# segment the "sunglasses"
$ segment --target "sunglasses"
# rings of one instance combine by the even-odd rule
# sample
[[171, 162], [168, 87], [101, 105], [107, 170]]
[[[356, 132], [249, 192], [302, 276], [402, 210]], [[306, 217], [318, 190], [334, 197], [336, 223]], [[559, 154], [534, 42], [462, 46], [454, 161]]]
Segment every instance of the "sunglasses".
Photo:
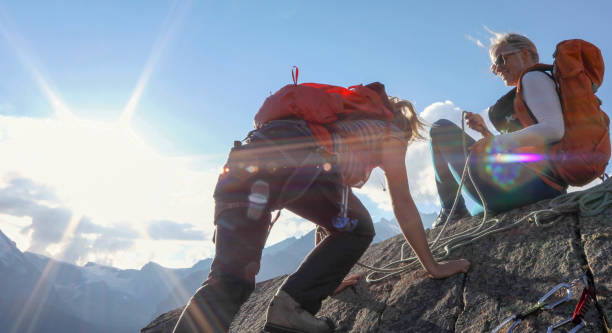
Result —
[[494, 65], [497, 67], [505, 66], [506, 64], [505, 56], [520, 52], [520, 50], [516, 50], [512, 51], [499, 54], [496, 58], [494, 62]]

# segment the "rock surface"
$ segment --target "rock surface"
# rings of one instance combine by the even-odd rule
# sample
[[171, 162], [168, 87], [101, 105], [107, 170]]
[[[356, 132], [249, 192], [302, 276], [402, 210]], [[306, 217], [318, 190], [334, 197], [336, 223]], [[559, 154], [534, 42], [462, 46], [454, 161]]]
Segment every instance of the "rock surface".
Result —
[[[468, 258], [472, 263], [471, 271], [441, 280], [429, 279], [421, 267], [371, 285], [362, 280], [355, 286], [325, 300], [319, 315], [332, 317], [337, 324], [337, 332], [477, 332], [490, 331], [509, 316], [527, 309], [535, 304], [549, 290], [560, 283], [580, 280], [572, 287], [573, 295], [570, 300], [550, 310], [536, 312], [523, 320], [516, 330], [522, 332], [545, 332], [548, 326], [571, 316], [583, 287], [582, 278], [584, 269], [592, 272], [598, 295], [599, 307], [591, 306], [584, 317], [588, 324], [581, 332], [604, 332], [603, 317], [612, 318], [612, 281], [611, 246], [612, 207], [595, 217], [581, 217], [576, 214], [567, 214], [547, 227], [537, 226], [533, 223], [523, 222], [511, 229], [483, 237], [453, 252], [450, 258]], [[279, 277], [258, 284], [255, 291], [232, 323], [232, 332], [260, 332], [264, 324], [267, 305], [284, 277]], [[381, 266], [400, 257], [400, 250], [404, 240], [400, 235], [383, 242], [371, 246], [361, 259], [364, 264]], [[146, 333], [170, 332], [180, 313], [178, 309], [161, 316], [140, 331]], [[547, 202], [541, 202], [495, 216], [503, 219], [503, 224], [508, 225], [532, 211], [546, 207]], [[464, 230], [480, 223], [479, 217], [470, 217], [446, 228], [445, 236]], [[366, 269], [355, 265], [353, 272], [367, 274]], [[440, 229], [426, 230], [431, 240]], [[558, 332], [570, 330], [572, 323], [562, 327]], [[557, 300], [564, 295], [556, 294]]]

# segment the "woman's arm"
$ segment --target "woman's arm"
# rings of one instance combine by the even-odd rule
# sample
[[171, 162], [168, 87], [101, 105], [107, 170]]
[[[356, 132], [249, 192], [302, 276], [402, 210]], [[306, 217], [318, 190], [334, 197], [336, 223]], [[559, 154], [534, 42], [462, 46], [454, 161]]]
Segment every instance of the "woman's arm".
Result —
[[493, 136], [493, 134], [488, 128], [484, 120], [481, 115], [475, 113], [469, 112], [466, 111], [466, 125], [473, 130], [478, 131], [484, 138]]
[[461, 272], [467, 272], [470, 265], [469, 261], [463, 259], [437, 263], [434, 259], [429, 247], [420, 216], [415, 204], [410, 193], [405, 164], [405, 157], [407, 145], [398, 139], [390, 138], [383, 144], [382, 159], [382, 168], [385, 174], [389, 188], [393, 210], [399, 225], [405, 238], [416, 254], [421, 264], [433, 278], [443, 278]]

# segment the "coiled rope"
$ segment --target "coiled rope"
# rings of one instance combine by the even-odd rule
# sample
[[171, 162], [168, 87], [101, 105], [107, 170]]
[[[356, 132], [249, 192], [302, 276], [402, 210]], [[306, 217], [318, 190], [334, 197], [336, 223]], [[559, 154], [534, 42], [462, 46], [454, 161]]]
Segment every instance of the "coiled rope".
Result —
[[[556, 197], [549, 202], [549, 208], [530, 212], [519, 219], [509, 224], [503, 223], [505, 218], [488, 218], [487, 204], [473, 178], [469, 165], [470, 155], [467, 151], [465, 136], [465, 117], [466, 111], [462, 111], [462, 142], [464, 155], [466, 160], [457, 192], [450, 212], [437, 237], [428, 245], [436, 261], [444, 260], [450, 256], [453, 251], [491, 234], [511, 229], [526, 221], [532, 222], [537, 226], [544, 227], [552, 225], [559, 220], [562, 215], [577, 212], [582, 216], [594, 216], [600, 214], [608, 207], [612, 205], [612, 182], [609, 178], [601, 184], [587, 190], [573, 192]], [[463, 186], [467, 175], [478, 195], [483, 207], [484, 213], [480, 223], [473, 227], [453, 235], [442, 237], [450, 219], [454, 212]], [[404, 242], [401, 247], [400, 258], [381, 267], [375, 267], [359, 262], [357, 264], [372, 271], [366, 277], [366, 282], [371, 283], [379, 282], [391, 277], [411, 270], [420, 265], [417, 257], [412, 253], [408, 253], [407, 248], [408, 243]]]

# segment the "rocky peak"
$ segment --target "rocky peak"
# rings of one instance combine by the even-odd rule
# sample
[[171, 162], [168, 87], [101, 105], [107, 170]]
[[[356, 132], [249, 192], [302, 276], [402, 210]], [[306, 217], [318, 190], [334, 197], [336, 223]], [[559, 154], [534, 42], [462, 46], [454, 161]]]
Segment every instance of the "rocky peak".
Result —
[[0, 269], [2, 266], [7, 267], [16, 267], [24, 264], [23, 253], [16, 247], [16, 243], [12, 241], [5, 235], [0, 230]]
[[[612, 207], [593, 217], [583, 217], [573, 213], [567, 214], [547, 227], [537, 226], [531, 222], [523, 222], [507, 230], [484, 236], [454, 251], [450, 258], [468, 258], [472, 263], [471, 271], [441, 280], [429, 279], [420, 267], [376, 283], [369, 284], [362, 280], [355, 286], [325, 300], [319, 315], [332, 317], [338, 326], [337, 332], [476, 332], [491, 331], [506, 318], [534, 306], [540, 298], [559, 283], [577, 281], [571, 288], [573, 293], [571, 299], [549, 310], [537, 311], [523, 320], [517, 327], [518, 331], [545, 332], [549, 326], [571, 316], [580, 296], [583, 285], [581, 278], [585, 270], [591, 272], [597, 293], [598, 306], [591, 305], [583, 316], [588, 325], [581, 332], [600, 332], [604, 330], [604, 317], [612, 318], [612, 265], [610, 259], [612, 255]], [[255, 291], [241, 309], [232, 326], [232, 332], [258, 332], [264, 326], [266, 306], [285, 277], [279, 277], [257, 284]], [[371, 246], [361, 259], [362, 263], [377, 266], [399, 259], [404, 238], [397, 236], [388, 240]], [[140, 331], [146, 333], [170, 332], [182, 309], [176, 309], [159, 317]], [[511, 224], [530, 212], [544, 208], [549, 203], [545, 201], [498, 215], [506, 226]], [[481, 223], [479, 217], [470, 217], [448, 227], [448, 234], [455, 234]], [[368, 274], [364, 268], [355, 265], [353, 273]], [[436, 229], [427, 231], [431, 240], [440, 230]], [[564, 296], [558, 293], [550, 297], [558, 299]], [[561, 331], [571, 329], [572, 324], [567, 324]]]
[[151, 272], [160, 271], [165, 269], [164, 267], [154, 262], [150, 261], [141, 268], [141, 271], [146, 272]]

